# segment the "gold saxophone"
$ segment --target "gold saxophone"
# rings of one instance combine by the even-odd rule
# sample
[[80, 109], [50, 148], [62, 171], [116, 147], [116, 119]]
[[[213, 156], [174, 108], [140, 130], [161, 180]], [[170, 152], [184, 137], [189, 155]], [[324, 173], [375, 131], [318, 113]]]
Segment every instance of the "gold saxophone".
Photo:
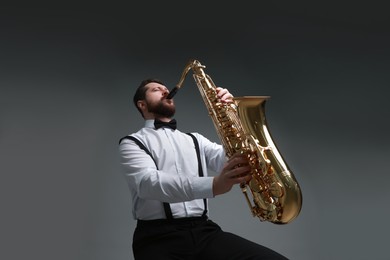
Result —
[[268, 221], [277, 224], [287, 224], [297, 217], [300, 212], [302, 204], [302, 196], [300, 187], [294, 176], [282, 157], [273, 141], [269, 131], [265, 115], [265, 103], [271, 97], [267, 96], [254, 96], [234, 97], [234, 103], [223, 103], [217, 98], [216, 91], [216, 87], [212, 80], [204, 71], [205, 66], [196, 60], [190, 60], [183, 72], [179, 82], [171, 91], [168, 98], [172, 98], [181, 87], [188, 72], [192, 69], [194, 73], [193, 76], [199, 89], [226, 153], [229, 158], [236, 153], [244, 154], [248, 156], [252, 178], [249, 182], [241, 183], [240, 187], [245, 197], [253, 216], [257, 216], [262, 221]]

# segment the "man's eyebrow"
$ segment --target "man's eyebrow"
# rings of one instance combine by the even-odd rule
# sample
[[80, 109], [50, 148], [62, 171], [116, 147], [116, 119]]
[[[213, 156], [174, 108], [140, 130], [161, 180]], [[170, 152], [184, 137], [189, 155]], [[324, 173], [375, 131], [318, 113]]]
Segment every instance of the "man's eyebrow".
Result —
[[168, 90], [168, 88], [164, 86], [158, 86], [154, 87], [162, 90]]

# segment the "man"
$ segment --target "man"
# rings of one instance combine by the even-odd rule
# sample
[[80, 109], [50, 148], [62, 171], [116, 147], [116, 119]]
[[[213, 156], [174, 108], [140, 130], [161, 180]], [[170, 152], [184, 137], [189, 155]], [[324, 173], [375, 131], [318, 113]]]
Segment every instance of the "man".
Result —
[[[230, 233], [222, 231], [220, 227], [208, 218], [207, 209], [207, 200], [216, 196], [230, 191], [233, 185], [251, 180], [250, 169], [246, 158], [240, 155], [234, 155], [228, 161], [223, 147], [209, 140], [198, 133], [187, 134], [176, 129], [176, 121], [172, 119], [175, 113], [175, 105], [173, 99], [167, 99], [169, 91], [160, 80], [148, 79], [141, 82], [134, 96], [134, 103], [145, 120], [145, 126], [137, 132], [125, 137], [120, 140], [120, 149], [121, 161], [132, 197], [133, 215], [137, 222], [133, 238], [133, 253], [136, 260], [165, 259], [225, 259], [286, 259], [285, 257], [267, 248]], [[233, 95], [225, 88], [216, 88], [217, 95], [221, 102], [233, 102]], [[220, 174], [213, 177], [207, 175], [208, 168]]]

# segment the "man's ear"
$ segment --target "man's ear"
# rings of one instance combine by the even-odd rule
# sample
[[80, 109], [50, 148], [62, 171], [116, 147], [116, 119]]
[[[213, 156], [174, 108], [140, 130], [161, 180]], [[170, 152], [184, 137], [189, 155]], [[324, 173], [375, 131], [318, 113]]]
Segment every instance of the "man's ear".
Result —
[[137, 106], [140, 110], [144, 111], [144, 110], [146, 106], [146, 104], [144, 100], [138, 100], [137, 102]]

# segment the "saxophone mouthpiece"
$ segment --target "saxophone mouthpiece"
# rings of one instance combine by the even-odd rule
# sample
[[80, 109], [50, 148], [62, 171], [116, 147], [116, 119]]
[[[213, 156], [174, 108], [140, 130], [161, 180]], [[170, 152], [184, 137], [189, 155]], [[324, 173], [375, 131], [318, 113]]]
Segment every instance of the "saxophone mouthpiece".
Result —
[[178, 87], [174, 87], [170, 92], [166, 98], [167, 99], [171, 99], [175, 96], [179, 89]]

